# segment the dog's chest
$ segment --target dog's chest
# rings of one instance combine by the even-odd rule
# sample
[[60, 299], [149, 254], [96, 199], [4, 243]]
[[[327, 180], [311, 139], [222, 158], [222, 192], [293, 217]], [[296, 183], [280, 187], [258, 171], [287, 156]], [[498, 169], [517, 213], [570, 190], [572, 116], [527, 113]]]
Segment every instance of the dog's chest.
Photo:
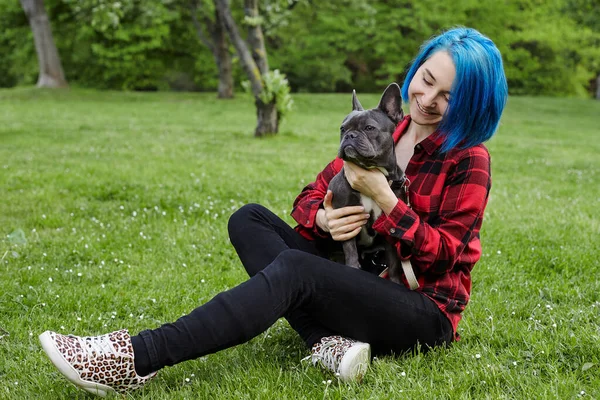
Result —
[[371, 198], [361, 194], [360, 197], [360, 201], [365, 210], [365, 212], [370, 214], [371, 216], [369, 223], [362, 228], [360, 233], [358, 239], [359, 244], [363, 246], [369, 246], [373, 243], [374, 239], [374, 235], [369, 233], [369, 228], [376, 219], [381, 215], [382, 211], [381, 209]]
[[376, 202], [371, 199], [371, 198], [361, 194], [360, 199], [361, 203], [364, 208], [366, 213], [370, 213], [374, 219], [377, 219], [382, 212], [381, 208], [376, 204]]

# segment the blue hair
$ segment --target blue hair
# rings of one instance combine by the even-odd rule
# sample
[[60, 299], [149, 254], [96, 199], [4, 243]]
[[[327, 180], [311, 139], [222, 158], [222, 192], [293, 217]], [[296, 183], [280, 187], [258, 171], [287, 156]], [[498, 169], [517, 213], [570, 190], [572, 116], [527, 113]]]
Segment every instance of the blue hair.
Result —
[[445, 137], [441, 150], [445, 152], [457, 147], [466, 148], [483, 143], [494, 135], [507, 100], [508, 90], [501, 54], [493, 42], [474, 28], [457, 27], [446, 31], [424, 43], [408, 71], [402, 87], [403, 101], [408, 102], [408, 88], [418, 68], [437, 51], [446, 51], [451, 57], [455, 66], [456, 74], [451, 90], [450, 101], [438, 129]]

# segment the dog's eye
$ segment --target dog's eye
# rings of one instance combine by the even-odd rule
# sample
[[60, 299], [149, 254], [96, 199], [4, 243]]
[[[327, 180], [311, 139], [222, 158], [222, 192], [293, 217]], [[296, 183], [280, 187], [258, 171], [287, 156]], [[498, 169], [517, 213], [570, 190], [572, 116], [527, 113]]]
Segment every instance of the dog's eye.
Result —
[[369, 125], [368, 125], [363, 128], [367, 131], [371, 131], [375, 129], [373, 126]]
[[342, 134], [345, 130], [345, 127], [343, 126], [340, 127], [340, 131]]

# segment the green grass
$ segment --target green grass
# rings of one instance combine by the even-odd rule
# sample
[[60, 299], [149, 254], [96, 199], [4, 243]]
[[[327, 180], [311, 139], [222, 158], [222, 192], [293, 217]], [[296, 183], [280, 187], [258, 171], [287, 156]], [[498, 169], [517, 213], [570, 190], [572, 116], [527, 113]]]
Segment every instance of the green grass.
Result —
[[[336, 153], [339, 123], [350, 107], [350, 95], [296, 95], [296, 111], [284, 122], [280, 135], [259, 140], [252, 137], [255, 119], [252, 103], [245, 96], [231, 101], [217, 101], [213, 94], [117, 93], [76, 90], [55, 92], [24, 89], [0, 92], [0, 230], [0, 399], [58, 399], [89, 398], [64, 380], [41, 351], [36, 335], [48, 329], [88, 336], [126, 327], [133, 333], [173, 320], [247, 278], [227, 238], [226, 220], [233, 211], [249, 201], [262, 203], [293, 224], [289, 214], [294, 197]], [[164, 370], [145, 388], [126, 396], [133, 399], [245, 398], [250, 399], [350, 398], [367, 399], [481, 399], [600, 398], [600, 295], [598, 290], [600, 209], [600, 102], [590, 100], [511, 97], [499, 133], [489, 144], [493, 166], [493, 188], [482, 232], [484, 256], [474, 269], [472, 298], [460, 326], [461, 340], [450, 348], [392, 358], [378, 358], [361, 385], [340, 385], [317, 369], [298, 362], [308, 351], [284, 320], [247, 344]], [[362, 105], [375, 106], [379, 95], [361, 95]]]

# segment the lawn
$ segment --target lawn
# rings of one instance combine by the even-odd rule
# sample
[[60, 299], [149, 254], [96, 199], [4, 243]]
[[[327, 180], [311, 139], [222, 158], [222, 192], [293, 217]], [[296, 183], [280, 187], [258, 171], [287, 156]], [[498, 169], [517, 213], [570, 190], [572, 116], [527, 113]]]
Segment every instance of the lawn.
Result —
[[[262, 139], [253, 138], [255, 119], [252, 103], [245, 95], [228, 101], [216, 101], [214, 94], [124, 93], [71, 90], [55, 92], [23, 89], [0, 91], [0, 232], [0, 399], [55, 399], [92, 398], [64, 380], [42, 352], [36, 336], [47, 329], [88, 336], [127, 327], [133, 334], [178, 318], [222, 291], [247, 279], [226, 234], [227, 217], [244, 203], [259, 202], [292, 223], [289, 213], [294, 197], [336, 153], [339, 123], [351, 107], [350, 94], [295, 95], [296, 109], [283, 123], [280, 135]], [[493, 187], [481, 235], [484, 255], [474, 270], [472, 297], [459, 328], [462, 339], [448, 349], [377, 359], [361, 385], [338, 384], [333, 377], [299, 361], [309, 352], [284, 319], [247, 344], [165, 369], [143, 389], [126, 396], [133, 399], [348, 399], [486, 399], [555, 399], [600, 398], [600, 296], [597, 279], [600, 269], [600, 102], [594, 100], [511, 97], [498, 134], [487, 144], [492, 155]], [[376, 106], [379, 95], [359, 95], [363, 106]]]

